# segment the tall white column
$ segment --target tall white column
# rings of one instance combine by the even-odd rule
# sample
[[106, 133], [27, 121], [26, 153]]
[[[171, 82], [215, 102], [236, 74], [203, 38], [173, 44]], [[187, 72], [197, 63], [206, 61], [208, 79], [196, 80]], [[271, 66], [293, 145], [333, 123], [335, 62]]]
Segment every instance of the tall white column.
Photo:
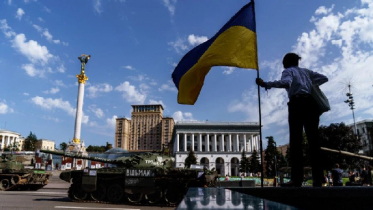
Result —
[[198, 151], [202, 152], [202, 135], [203, 134], [199, 133], [199, 140], [200, 150]]
[[76, 116], [75, 121], [74, 140], [72, 140], [76, 143], [80, 143], [81, 131], [81, 124], [82, 120], [83, 112], [82, 110], [83, 106], [84, 93], [85, 83], [79, 83], [78, 96], [77, 101]]
[[221, 142], [221, 147], [222, 148], [219, 150], [224, 152], [224, 134], [221, 134], [221, 140], [220, 144]]
[[243, 151], [247, 152], [246, 138], [246, 134], [243, 135], [244, 139], [244, 146]]
[[236, 151], [239, 152], [240, 150], [239, 144], [240, 146], [239, 141], [239, 134], [236, 134]]
[[217, 136], [215, 132], [214, 137], [214, 141], [213, 148], [214, 146], [213, 151], [216, 152], [217, 152]]
[[186, 153], [187, 149], [187, 135], [185, 132], [184, 137], [184, 150]]
[[253, 145], [254, 140], [254, 136], [252, 135], [251, 134], [250, 144], [251, 148], [251, 152], [255, 151], [254, 150]]
[[191, 140], [191, 151], [194, 151], [194, 133], [192, 133]]
[[177, 140], [176, 138], [176, 151], [179, 152], [179, 148], [180, 142], [179, 133], [177, 133], [176, 136]]
[[206, 147], [205, 151], [208, 152], [209, 152], [209, 134], [206, 134], [205, 145], [205, 149]]
[[232, 145], [231, 134], [229, 134], [229, 139], [227, 140], [229, 140], [228, 144], [228, 148], [227, 151], [232, 152]]

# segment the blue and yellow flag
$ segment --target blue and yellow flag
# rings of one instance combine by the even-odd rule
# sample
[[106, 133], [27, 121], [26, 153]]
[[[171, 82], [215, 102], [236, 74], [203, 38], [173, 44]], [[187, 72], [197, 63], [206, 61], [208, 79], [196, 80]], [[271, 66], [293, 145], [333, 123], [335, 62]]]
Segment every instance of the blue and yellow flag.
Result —
[[207, 41], [195, 47], [184, 56], [179, 63], [172, 74], [173, 81], [178, 89], [178, 103], [183, 104], [188, 104], [193, 105], [196, 101], [203, 85], [205, 77], [213, 66], [231, 66], [243, 68], [258, 69], [257, 47], [256, 28], [254, 7], [254, 3], [252, 2], [246, 5], [227, 22], [220, 30], [217, 34]]

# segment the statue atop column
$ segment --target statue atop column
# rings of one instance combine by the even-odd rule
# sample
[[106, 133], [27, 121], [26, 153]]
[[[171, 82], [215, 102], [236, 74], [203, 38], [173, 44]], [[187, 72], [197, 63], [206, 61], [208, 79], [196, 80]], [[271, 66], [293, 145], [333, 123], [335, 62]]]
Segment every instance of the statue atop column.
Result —
[[77, 75], [78, 81], [80, 83], [86, 84], [85, 83], [85, 81], [89, 79], [88, 78], [85, 74], [85, 66], [89, 59], [90, 59], [91, 55], [87, 55], [83, 54], [77, 58], [81, 61], [81, 71], [80, 75]]

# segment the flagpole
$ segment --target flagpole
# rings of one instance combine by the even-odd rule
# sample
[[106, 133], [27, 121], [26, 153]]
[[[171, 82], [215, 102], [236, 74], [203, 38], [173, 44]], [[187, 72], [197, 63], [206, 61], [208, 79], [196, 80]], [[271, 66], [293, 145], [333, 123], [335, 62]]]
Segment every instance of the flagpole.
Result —
[[[259, 144], [260, 148], [261, 168], [261, 187], [263, 188], [264, 181], [263, 164], [263, 155], [262, 140], [262, 131], [261, 114], [261, 106], [260, 93], [260, 89], [259, 85], [257, 86], [258, 90], [258, 98], [259, 116], [259, 127], [260, 145]], [[253, 5], [254, 21], [256, 25], [255, 7], [255, 3], [254, 0], [251, 0], [251, 2]], [[257, 78], [259, 78], [259, 70], [258, 57], [256, 60], [258, 69], [257, 70]], [[256, 47], [257, 57], [258, 55], [258, 48], [256, 43]]]

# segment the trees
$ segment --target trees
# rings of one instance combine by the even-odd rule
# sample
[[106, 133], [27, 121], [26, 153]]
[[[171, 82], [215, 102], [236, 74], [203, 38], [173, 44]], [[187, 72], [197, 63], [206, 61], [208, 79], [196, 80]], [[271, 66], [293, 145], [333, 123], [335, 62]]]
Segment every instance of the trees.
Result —
[[24, 144], [24, 150], [27, 151], [35, 151], [35, 147], [37, 142], [37, 138], [36, 135], [31, 132], [30, 132], [29, 136], [25, 139]]
[[260, 166], [261, 168], [261, 163], [260, 165], [258, 154], [256, 150], [254, 150], [250, 158], [250, 167], [249, 172], [256, 173], [260, 172], [261, 171]]
[[245, 151], [242, 151], [242, 154], [239, 167], [239, 172], [247, 173], [249, 172], [250, 164], [249, 160], [246, 156], [246, 155]]
[[[361, 144], [358, 138], [353, 132], [352, 127], [346, 126], [343, 122], [341, 123], [333, 123], [328, 126], [320, 126], [319, 131], [321, 146], [332, 149], [345, 151], [349, 152], [356, 153], [361, 149]], [[323, 160], [324, 168], [328, 170], [332, 169], [335, 163], [339, 163], [340, 167], [345, 169], [348, 168], [354, 168], [358, 167], [362, 162], [361, 160], [353, 157], [345, 156], [338, 154], [323, 152]]]
[[186, 159], [185, 160], [185, 168], [191, 168], [189, 167], [193, 164], [196, 164], [197, 163], [197, 159], [193, 150], [191, 150], [188, 155]]
[[66, 142], [62, 142], [59, 146], [60, 149], [64, 151], [65, 151], [67, 147], [67, 143]]
[[277, 166], [276, 165], [279, 152], [278, 151], [276, 146], [276, 142], [274, 141], [273, 136], [266, 137], [267, 140], [268, 138], [267, 148], [265, 151], [265, 156], [264, 160], [266, 161], [266, 171], [267, 177], [272, 177], [276, 175]]

